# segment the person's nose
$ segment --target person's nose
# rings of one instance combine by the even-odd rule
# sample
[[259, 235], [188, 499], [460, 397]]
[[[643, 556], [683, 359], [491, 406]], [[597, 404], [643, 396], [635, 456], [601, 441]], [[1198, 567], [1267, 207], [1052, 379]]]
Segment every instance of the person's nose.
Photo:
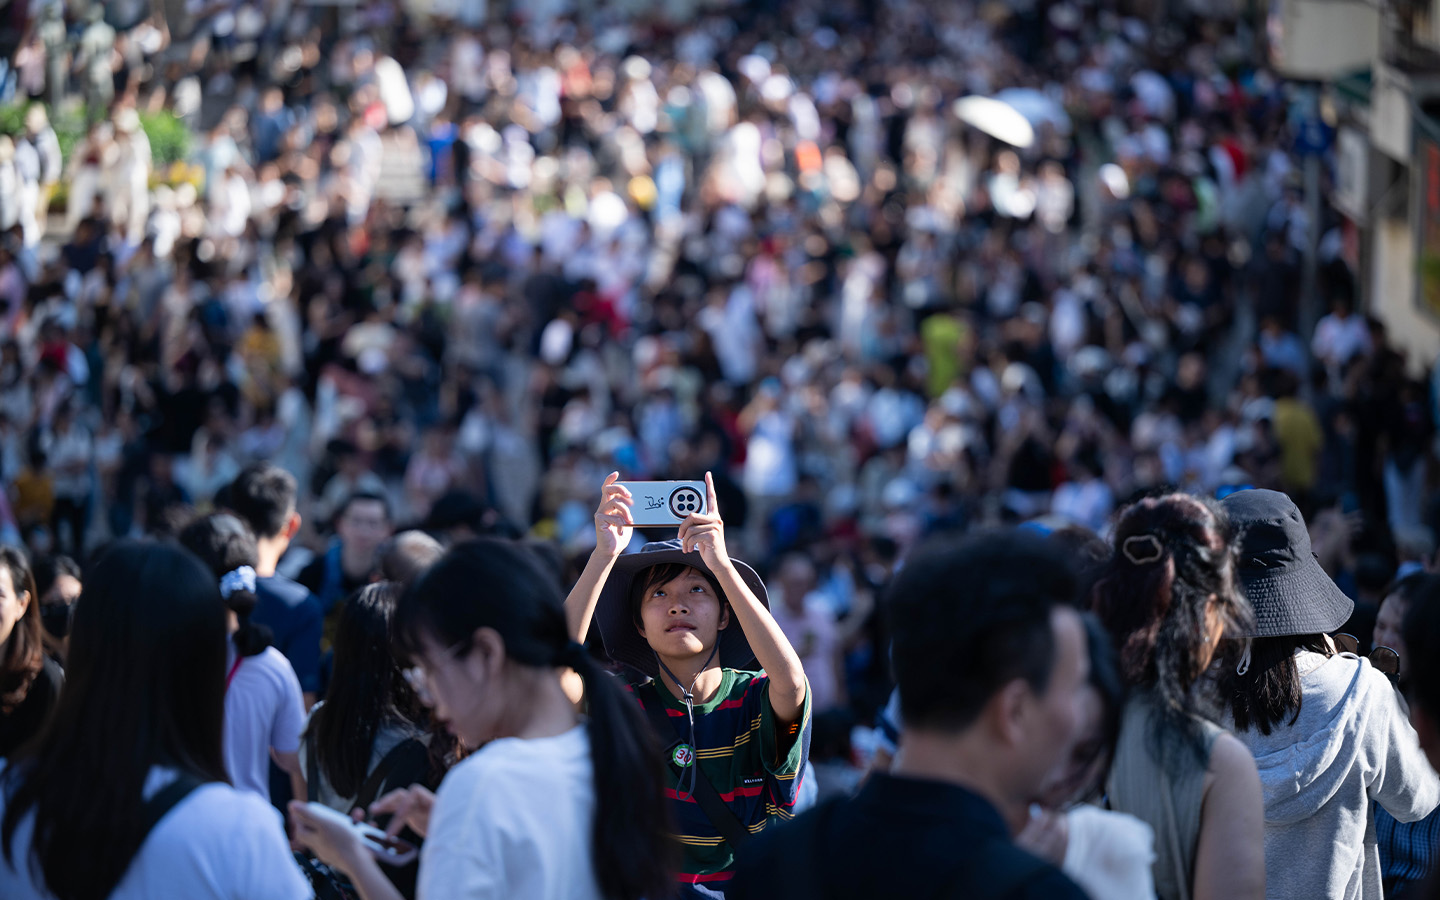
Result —
[[685, 615], [689, 613], [688, 606], [683, 600], [677, 599], [671, 605], [669, 612], [670, 616]]

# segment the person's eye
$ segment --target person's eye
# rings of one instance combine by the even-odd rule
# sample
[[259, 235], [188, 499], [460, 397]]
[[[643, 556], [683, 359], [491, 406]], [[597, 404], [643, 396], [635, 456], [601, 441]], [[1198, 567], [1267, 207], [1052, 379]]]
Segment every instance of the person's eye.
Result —
[[705, 587], [701, 585], [697, 585], [692, 587], [692, 592], [697, 592], [701, 593], [705, 592]]

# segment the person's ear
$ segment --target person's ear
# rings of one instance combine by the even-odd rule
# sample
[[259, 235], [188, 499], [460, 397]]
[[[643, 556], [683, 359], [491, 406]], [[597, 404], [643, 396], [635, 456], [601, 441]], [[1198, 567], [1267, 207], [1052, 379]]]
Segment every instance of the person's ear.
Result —
[[717, 626], [717, 631], [724, 631], [730, 623], [731, 617], [730, 607], [728, 603], [721, 603], [721, 610]]
[[297, 534], [301, 527], [302, 523], [302, 518], [297, 511], [292, 511], [283, 530], [283, 535], [286, 540], [290, 540]]
[[1029, 709], [1034, 697], [1031, 687], [1023, 678], [1015, 678], [1003, 686], [991, 699], [987, 705], [984, 713], [996, 735], [1011, 746], [1023, 746], [1027, 739], [1027, 724]]
[[17, 600], [20, 610], [20, 615], [23, 616], [28, 610], [32, 598], [29, 590], [24, 590], [17, 593]]
[[494, 677], [503, 666], [506, 659], [505, 642], [495, 629], [488, 627], [476, 628], [472, 636], [470, 653], [478, 662], [487, 677]]

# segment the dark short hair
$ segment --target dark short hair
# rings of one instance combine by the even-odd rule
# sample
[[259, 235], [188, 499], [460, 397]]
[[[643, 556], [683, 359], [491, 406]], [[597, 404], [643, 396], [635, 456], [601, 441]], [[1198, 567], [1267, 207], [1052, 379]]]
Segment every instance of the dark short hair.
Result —
[[296, 507], [297, 485], [295, 478], [289, 472], [270, 462], [258, 462], [246, 467], [233, 482], [228, 500], [230, 508], [241, 518], [245, 520], [259, 538], [273, 538], [285, 529], [289, 517]]
[[1075, 605], [1079, 586], [1076, 573], [1061, 548], [1040, 536], [1008, 528], [960, 539], [943, 539], [926, 545], [907, 562], [890, 586], [886, 604], [893, 640], [893, 662], [905, 723], [926, 728], [954, 731], [968, 728], [995, 694], [1015, 679], [1023, 679], [1040, 692], [1047, 688], [1054, 664], [1055, 642], [1051, 617], [1055, 608]]
[[338, 523], [356, 502], [374, 502], [382, 505], [387, 522], [391, 517], [391, 510], [389, 501], [384, 495], [370, 491], [357, 491], [348, 495], [335, 509], [332, 519], [332, 526]]

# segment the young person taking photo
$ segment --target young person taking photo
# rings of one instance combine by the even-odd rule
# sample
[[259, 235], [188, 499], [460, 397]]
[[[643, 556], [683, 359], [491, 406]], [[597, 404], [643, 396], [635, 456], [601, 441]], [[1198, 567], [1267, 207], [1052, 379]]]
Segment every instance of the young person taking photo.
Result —
[[[666, 832], [660, 766], [635, 702], [567, 634], [561, 588], [534, 552], [509, 541], [486, 539], [461, 544], [432, 566], [400, 599], [394, 620], [398, 646], [415, 665], [411, 679], [434, 714], [465, 746], [481, 748], [449, 770], [435, 795], [420, 785], [392, 793], [370, 806], [371, 816], [391, 815], [386, 827], [393, 836], [406, 826], [423, 836], [417, 896], [425, 900], [658, 900], [670, 896], [672, 843]], [[354, 832], [313, 814], [303, 803], [290, 805], [299, 840], [351, 880], [364, 900], [394, 900], [400, 895]], [[573, 669], [585, 683], [589, 715], [582, 717], [561, 687], [562, 672]]]
[[[684, 857], [676, 877], [684, 896], [720, 897], [733, 874], [736, 849], [774, 820], [791, 816], [810, 747], [810, 696], [801, 661], [769, 611], [763, 582], [750, 566], [729, 556], [711, 474], [706, 473], [707, 514], [691, 514], [679, 527], [678, 540], [647, 545], [642, 551], [622, 556], [633, 536], [633, 496], [613, 472], [602, 485], [602, 498], [595, 517], [597, 546], [565, 605], [572, 639], [583, 640], [595, 618], [610, 656], [639, 673], [630, 688], [644, 708], [664, 755], [673, 818]], [[581, 694], [572, 678], [566, 690], [578, 703]]]

